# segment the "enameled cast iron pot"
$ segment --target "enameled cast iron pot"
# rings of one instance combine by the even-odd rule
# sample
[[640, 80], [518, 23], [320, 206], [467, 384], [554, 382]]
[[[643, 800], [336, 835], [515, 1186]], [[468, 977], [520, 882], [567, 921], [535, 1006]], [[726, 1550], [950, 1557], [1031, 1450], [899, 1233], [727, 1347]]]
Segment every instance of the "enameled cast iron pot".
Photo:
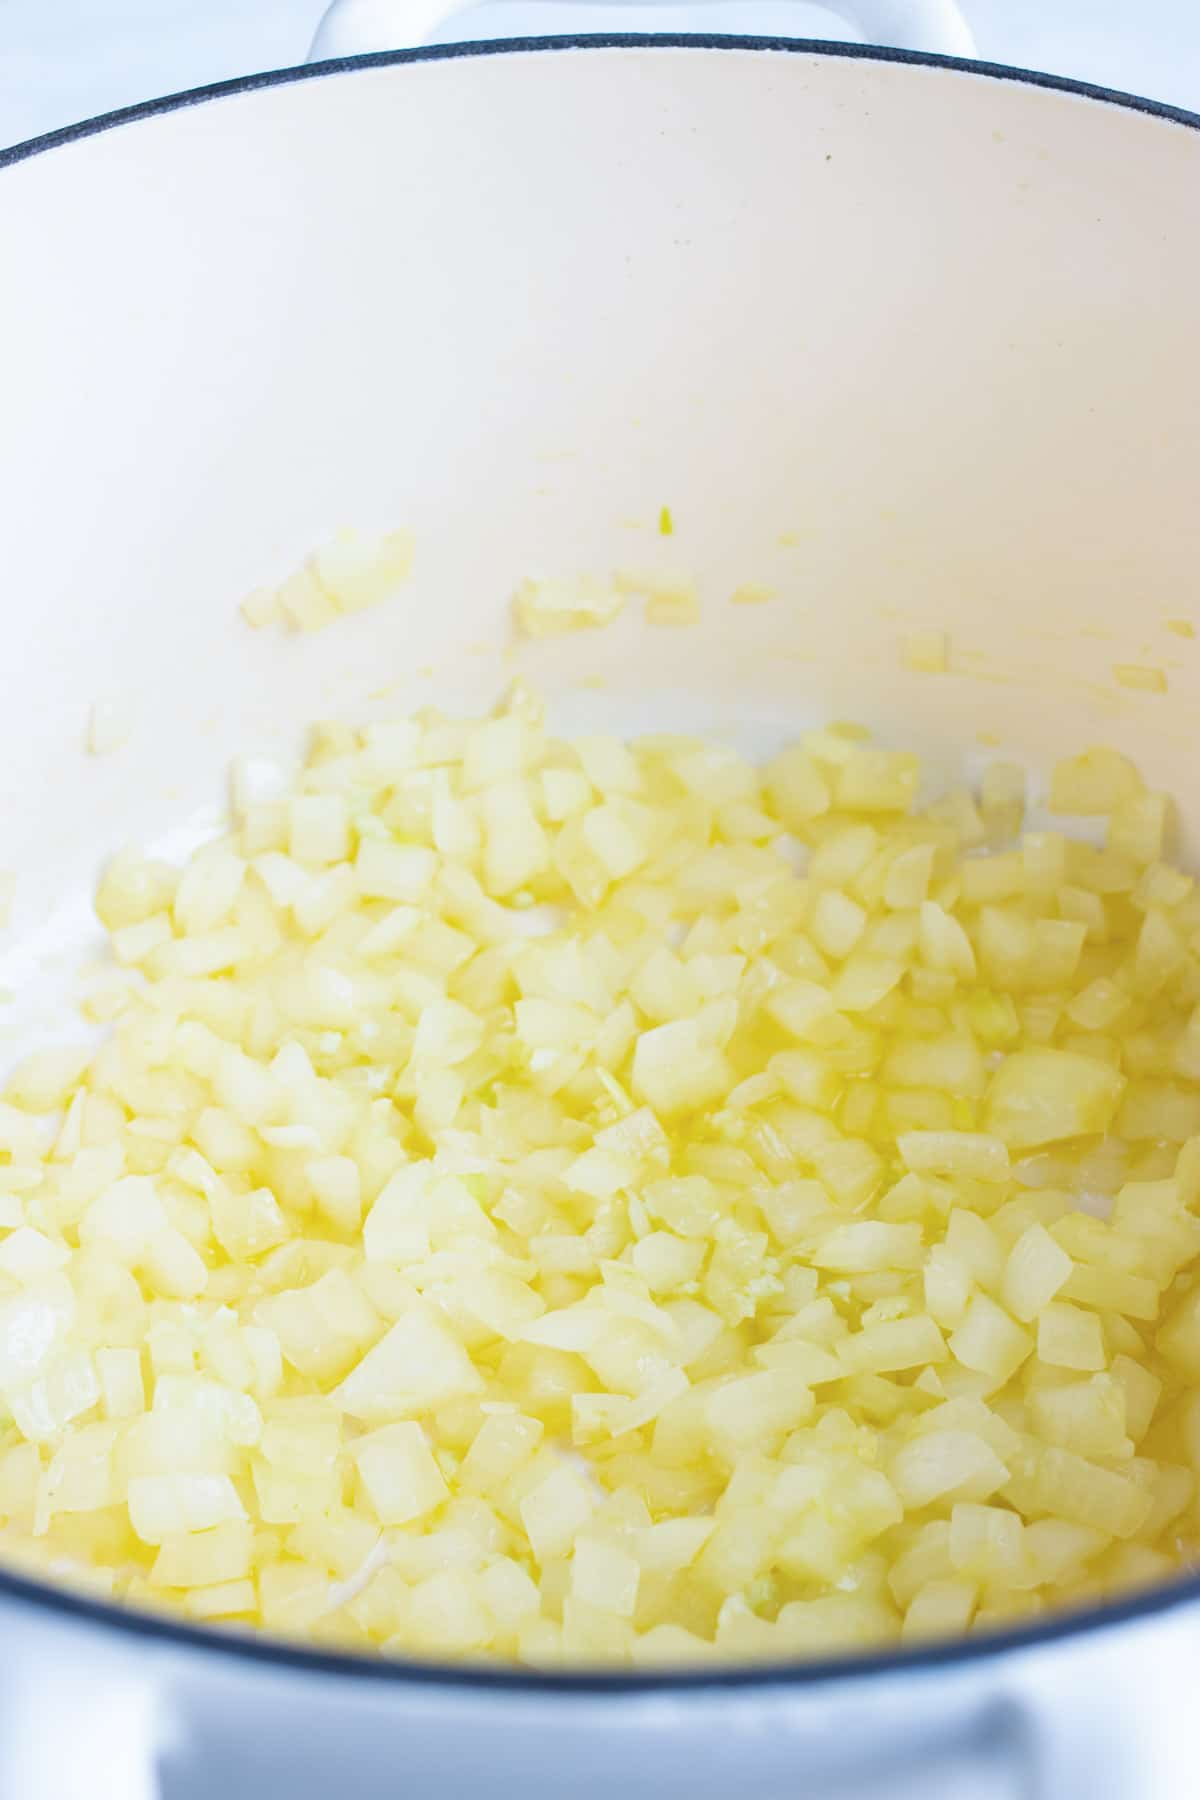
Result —
[[[0, 981], [19, 990], [15, 1026], [36, 1030], [60, 1001], [52, 952], [88, 941], [86, 894], [106, 848], [202, 821], [235, 750], [287, 747], [310, 718], [492, 702], [506, 675], [507, 597], [521, 575], [646, 561], [660, 504], [679, 522], [669, 554], [703, 576], [704, 622], [686, 634], [627, 626], [539, 648], [524, 660], [563, 725], [681, 723], [732, 730], [757, 747], [820, 717], [858, 718], [955, 768], [989, 731], [1037, 765], [1089, 741], [1117, 742], [1183, 799], [1193, 856], [1200, 824], [1200, 649], [1163, 633], [1165, 615], [1198, 616], [1200, 424], [1200, 118], [1065, 82], [910, 52], [754, 39], [626, 38], [478, 44], [335, 59], [142, 106], [0, 154], [3, 856], [22, 875]], [[0, 1574], [0, 1794], [25, 1800], [328, 1800], [328, 1796], [687, 1796], [1182, 1800], [1200, 1790], [1200, 1581], [959, 1645], [777, 1669], [591, 1678], [354, 1661], [148, 1620]], [[235, 604], [339, 523], [414, 529], [418, 571], [404, 598], [311, 639], [247, 632]], [[848, 9], [875, 34], [970, 50], [952, 7], [878, 3]], [[318, 42], [331, 53], [400, 35], [388, 0], [337, 6]], [[895, 640], [907, 621], [948, 630], [958, 672], [933, 680], [900, 672]], [[81, 755], [84, 720], [97, 699], [131, 706], [137, 729], [125, 752], [98, 762]], [[1166, 696], [1115, 688], [1114, 662], [1167, 667]], [[772, 606], [730, 609], [724, 596], [750, 578], [779, 589]]]

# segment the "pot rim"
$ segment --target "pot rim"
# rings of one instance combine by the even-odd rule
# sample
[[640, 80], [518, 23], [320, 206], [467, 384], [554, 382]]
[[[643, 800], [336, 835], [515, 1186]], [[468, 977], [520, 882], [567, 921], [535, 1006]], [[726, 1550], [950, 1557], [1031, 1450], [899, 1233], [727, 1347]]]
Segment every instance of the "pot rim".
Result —
[[[49, 1586], [0, 1566], [0, 1598], [58, 1619], [117, 1633], [128, 1642], [201, 1652], [211, 1658], [308, 1674], [494, 1695], [623, 1696], [802, 1689], [887, 1675], [906, 1675], [985, 1663], [1022, 1649], [1048, 1649], [1069, 1640], [1163, 1615], [1200, 1600], [1200, 1572], [1111, 1602], [1054, 1613], [1044, 1622], [911, 1647], [770, 1663], [638, 1671], [523, 1669], [420, 1661], [315, 1648], [217, 1626], [204, 1626], [91, 1598], [85, 1592]], [[125, 125], [240, 94], [383, 67], [505, 55], [606, 49], [766, 52], [923, 67], [1024, 85], [1103, 104], [1200, 131], [1200, 113], [1072, 78], [983, 61], [864, 44], [733, 34], [608, 33], [456, 42], [333, 59], [236, 77], [123, 107], [0, 149], [0, 170]]]
[[600, 49], [737, 51], [809, 54], [845, 61], [858, 60], [942, 69], [1066, 94], [1200, 130], [1200, 112], [1069, 77], [987, 61], [864, 44], [759, 35], [700, 33], [601, 33], [463, 41], [343, 57], [247, 74], [150, 99], [104, 113], [0, 148], [0, 170], [54, 149], [131, 123], [239, 94], [372, 68], [535, 52], [582, 51]]

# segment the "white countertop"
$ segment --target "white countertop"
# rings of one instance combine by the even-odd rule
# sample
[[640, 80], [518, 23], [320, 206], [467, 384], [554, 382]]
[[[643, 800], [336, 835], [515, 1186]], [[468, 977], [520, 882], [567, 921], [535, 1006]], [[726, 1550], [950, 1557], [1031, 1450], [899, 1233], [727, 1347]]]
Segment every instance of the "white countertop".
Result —
[[[0, 144], [7, 144], [141, 99], [245, 73], [303, 61], [324, 0], [0, 0]], [[961, 0], [984, 58], [1060, 73], [1200, 109], [1200, 7], [1195, 0]], [[681, 9], [650, 6], [637, 20], [645, 29], [695, 29], [851, 36], [812, 5], [763, 0], [759, 4]], [[629, 30], [635, 21], [628, 7], [540, 5], [534, 10], [510, 0], [489, 10], [486, 36], [557, 30]], [[442, 37], [483, 35], [467, 11]]]

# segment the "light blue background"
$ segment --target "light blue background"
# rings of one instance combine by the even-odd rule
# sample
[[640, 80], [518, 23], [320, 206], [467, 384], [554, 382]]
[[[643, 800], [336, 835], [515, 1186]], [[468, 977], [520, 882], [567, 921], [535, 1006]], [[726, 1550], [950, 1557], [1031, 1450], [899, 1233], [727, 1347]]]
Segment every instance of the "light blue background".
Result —
[[[303, 61], [323, 0], [0, 0], [0, 144], [10, 143], [136, 100], [256, 70]], [[1071, 75], [1200, 109], [1200, 3], [1196, 0], [962, 0], [984, 57]], [[763, 0], [759, 4], [682, 9], [648, 5], [636, 18], [639, 28], [760, 31], [849, 36], [815, 6]], [[630, 29], [635, 14], [599, 4], [523, 6], [514, 0], [488, 10], [486, 30], [476, 31], [470, 12], [443, 36], [462, 37], [569, 29]]]

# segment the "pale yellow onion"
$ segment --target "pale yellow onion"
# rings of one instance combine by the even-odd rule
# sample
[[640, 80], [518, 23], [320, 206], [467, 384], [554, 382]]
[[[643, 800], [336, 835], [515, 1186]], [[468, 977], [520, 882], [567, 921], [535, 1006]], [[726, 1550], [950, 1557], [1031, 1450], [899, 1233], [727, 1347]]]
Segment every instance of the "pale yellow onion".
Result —
[[[1160, 1577], [1192, 1552], [1200, 1445], [1200, 902], [1190, 878], [1162, 860], [1167, 808], [1117, 752], [1092, 749], [1056, 770], [1051, 806], [1111, 821], [1107, 849], [1021, 828], [1026, 779], [1008, 763], [917, 813], [918, 763], [847, 725], [817, 730], [758, 770], [726, 747], [679, 738], [553, 740], [526, 691], [494, 719], [321, 727], [294, 791], [273, 766], [238, 765], [232, 833], [177, 870], [124, 853], [106, 871], [96, 904], [130, 980], [96, 1004], [112, 1035], [97, 1053], [38, 1052], [13, 1075], [0, 1106], [0, 1540], [11, 1559], [199, 1618], [410, 1654], [633, 1663], [800, 1654], [960, 1630]], [[252, 615], [310, 628], [380, 597], [407, 567], [404, 539], [377, 551], [340, 539]], [[663, 624], [691, 614], [690, 585], [628, 575], [615, 583], [527, 583], [517, 611], [535, 634], [603, 622], [636, 590]], [[928, 633], [907, 647], [921, 668], [941, 668], [945, 648]]]

